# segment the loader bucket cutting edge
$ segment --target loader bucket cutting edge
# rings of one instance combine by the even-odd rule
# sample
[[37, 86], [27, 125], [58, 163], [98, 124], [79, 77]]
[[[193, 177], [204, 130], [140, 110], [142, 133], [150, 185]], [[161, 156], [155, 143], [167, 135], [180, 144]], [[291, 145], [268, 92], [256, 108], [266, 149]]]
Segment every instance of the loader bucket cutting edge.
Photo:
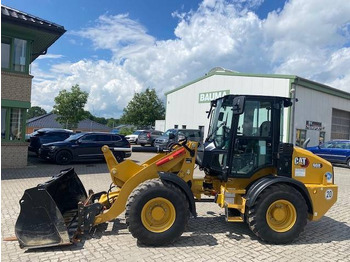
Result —
[[62, 171], [50, 180], [37, 186], [26, 190], [20, 201], [20, 205], [21, 209], [15, 227], [15, 232], [21, 248], [35, 248], [51, 246], [66, 245], [72, 243], [79, 227], [78, 222], [78, 203], [87, 199], [86, 190], [72, 167]]

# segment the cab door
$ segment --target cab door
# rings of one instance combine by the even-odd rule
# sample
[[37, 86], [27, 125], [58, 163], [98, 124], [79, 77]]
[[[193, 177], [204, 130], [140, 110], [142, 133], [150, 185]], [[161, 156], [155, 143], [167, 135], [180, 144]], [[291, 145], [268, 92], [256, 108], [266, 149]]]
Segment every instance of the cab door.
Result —
[[[246, 100], [244, 112], [236, 118], [234, 126], [236, 129], [233, 143], [231, 147], [230, 160], [230, 168], [228, 176], [231, 177], [250, 177], [259, 169], [273, 165], [273, 158], [274, 146], [277, 146], [279, 139], [280, 112], [281, 104], [273, 101], [275, 100], [265, 98], [267, 99]], [[277, 137], [277, 142], [272, 140]]]

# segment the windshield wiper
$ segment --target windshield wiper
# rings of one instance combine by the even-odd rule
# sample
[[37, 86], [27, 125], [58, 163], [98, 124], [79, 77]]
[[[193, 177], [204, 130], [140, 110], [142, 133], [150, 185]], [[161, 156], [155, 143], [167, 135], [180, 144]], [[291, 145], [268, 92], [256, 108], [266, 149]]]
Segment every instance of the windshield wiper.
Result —
[[224, 125], [226, 125], [226, 121], [224, 121], [216, 127], [210, 134], [210, 136], [209, 134], [206, 140], [207, 143], [211, 138], [218, 130], [220, 128]]

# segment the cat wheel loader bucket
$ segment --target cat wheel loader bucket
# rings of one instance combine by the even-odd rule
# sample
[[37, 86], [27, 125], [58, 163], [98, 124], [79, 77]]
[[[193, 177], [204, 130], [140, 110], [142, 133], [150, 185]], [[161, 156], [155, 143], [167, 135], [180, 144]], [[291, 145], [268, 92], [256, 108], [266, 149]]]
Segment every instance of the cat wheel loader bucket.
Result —
[[80, 229], [78, 210], [79, 204], [87, 199], [87, 195], [85, 189], [73, 168], [62, 171], [50, 180], [33, 188], [27, 189], [20, 201], [20, 213], [15, 226], [15, 232], [21, 248], [33, 248], [71, 244]]

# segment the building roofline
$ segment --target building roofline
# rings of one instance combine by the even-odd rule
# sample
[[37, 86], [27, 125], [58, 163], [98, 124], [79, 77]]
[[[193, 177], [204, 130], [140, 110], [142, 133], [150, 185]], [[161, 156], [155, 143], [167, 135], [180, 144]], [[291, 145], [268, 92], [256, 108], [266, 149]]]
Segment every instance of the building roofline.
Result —
[[58, 35], [61, 35], [66, 32], [65, 28], [64, 27], [60, 25], [44, 19], [38, 17], [24, 12], [5, 5], [1, 5], [1, 11], [2, 21], [3, 23], [3, 19], [9, 21], [17, 23], [21, 23], [21, 24], [30, 26], [31, 27], [37, 27], [45, 29], [50, 31], [51, 32], [56, 32], [60, 34]]
[[[51, 112], [37, 117], [31, 118], [26, 121], [26, 126], [29, 127], [50, 128], [64, 128], [62, 124], [61, 124], [55, 119], [60, 115], [58, 115]], [[97, 122], [90, 119], [85, 119], [80, 121], [79, 122], [77, 128], [74, 129], [78, 129], [76, 130], [90, 128], [104, 130], [111, 130], [113, 129], [105, 125]], [[42, 120], [43, 122], [44, 120], [44, 126], [43, 124]], [[93, 132], [97, 132], [99, 131], [95, 131]]]
[[290, 79], [291, 83], [321, 92], [333, 95], [344, 98], [350, 100], [350, 93], [345, 91], [328, 86], [320, 83], [303, 78], [295, 75], [270, 74], [262, 74], [240, 73], [228, 70], [223, 69], [219, 71], [214, 71], [212, 70], [208, 73], [203, 76], [181, 86], [169, 91], [165, 93], [166, 96], [177, 91], [195, 83], [215, 75], [231, 76], [250, 77], [278, 78], [281, 79]]
[[299, 77], [296, 77], [292, 82], [292, 84], [294, 84], [305, 87], [306, 88], [311, 89], [324, 93], [336, 96], [350, 100], [350, 93], [347, 92], [342, 90], [331, 87], [327, 85], [303, 78]]
[[26, 121], [27, 124], [31, 123], [40, 119], [48, 116], [54, 113], [46, 113], [46, 114], [39, 116], [31, 118]]

